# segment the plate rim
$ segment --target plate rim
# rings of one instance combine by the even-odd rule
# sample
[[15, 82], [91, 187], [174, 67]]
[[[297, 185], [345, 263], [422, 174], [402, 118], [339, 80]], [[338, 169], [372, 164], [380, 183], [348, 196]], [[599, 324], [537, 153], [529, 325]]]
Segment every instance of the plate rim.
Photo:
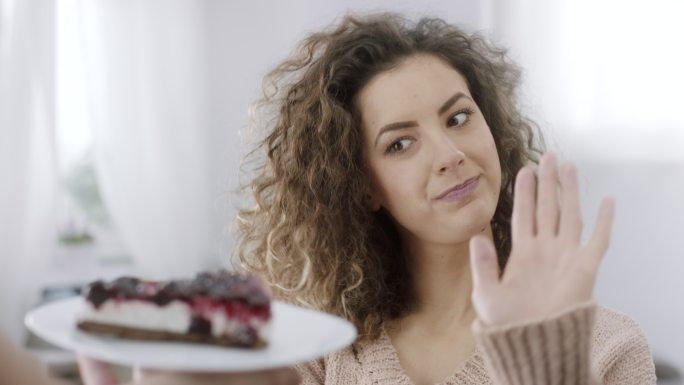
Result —
[[[318, 351], [312, 351], [292, 357], [289, 356], [273, 361], [264, 356], [264, 362], [234, 366], [219, 367], [214, 365], [164, 365], [146, 364], [145, 368], [161, 370], [171, 370], [201, 372], [233, 372], [269, 369], [289, 366], [313, 360], [343, 349], [352, 344], [358, 336], [358, 332], [352, 323], [338, 316], [280, 301], [272, 300], [272, 308], [281, 308], [296, 312], [300, 314], [305, 313], [314, 314], [327, 322], [336, 323], [340, 329], [335, 340], [320, 344]], [[115, 353], [103, 351], [100, 347], [94, 347], [88, 344], [80, 344], [69, 336], [75, 336], [82, 335], [102, 342], [111, 337], [98, 336], [77, 330], [75, 324], [76, 314], [65, 315], [67, 321], [73, 317], [74, 325], [70, 335], [68, 330], [58, 335], [51, 335], [40, 323], [38, 317], [49, 309], [70, 305], [75, 307], [80, 305], [75, 302], [83, 303], [84, 299], [80, 296], [74, 296], [45, 303], [27, 312], [24, 318], [24, 323], [28, 330], [45, 340], [63, 349], [83, 354], [101, 360], [115, 364], [127, 366], [136, 366], [132, 359], [126, 360]], [[232, 353], [244, 352], [251, 355], [263, 352], [258, 350], [241, 350], [237, 348], [187, 344], [191, 349], [231, 349]], [[117, 340], [117, 343], [146, 345], [151, 344], [184, 344], [180, 342]]]

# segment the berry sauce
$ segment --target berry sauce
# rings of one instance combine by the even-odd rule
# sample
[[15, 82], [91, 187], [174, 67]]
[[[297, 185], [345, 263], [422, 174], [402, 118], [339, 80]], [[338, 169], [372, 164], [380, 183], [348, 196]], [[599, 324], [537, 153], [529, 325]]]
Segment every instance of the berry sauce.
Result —
[[186, 302], [192, 311], [192, 320], [188, 333], [206, 335], [211, 335], [211, 315], [219, 311], [224, 312], [228, 319], [235, 320], [248, 326], [244, 333], [240, 333], [241, 342], [248, 345], [257, 339], [256, 332], [249, 324], [252, 319], [266, 321], [271, 318], [270, 302], [271, 295], [258, 277], [238, 274], [223, 270], [215, 273], [204, 272], [189, 280], [176, 280], [163, 282], [146, 281], [131, 277], [122, 277], [110, 282], [99, 280], [88, 284], [83, 291], [83, 295], [96, 309], [109, 300], [121, 301], [132, 300], [139, 300], [164, 306], [175, 300]]

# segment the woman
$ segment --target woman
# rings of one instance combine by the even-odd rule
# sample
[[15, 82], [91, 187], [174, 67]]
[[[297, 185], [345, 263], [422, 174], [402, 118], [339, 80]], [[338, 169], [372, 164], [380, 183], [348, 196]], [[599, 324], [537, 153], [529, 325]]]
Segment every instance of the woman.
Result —
[[576, 169], [568, 163], [559, 168], [554, 154], [541, 155], [542, 146], [533, 124], [518, 111], [515, 92], [520, 74], [501, 50], [438, 19], [423, 19], [414, 25], [396, 15], [383, 14], [366, 17], [345, 17], [336, 28], [310, 35], [295, 54], [267, 75], [265, 95], [259, 106], [265, 122], [266, 136], [251, 156], [256, 174], [250, 186], [256, 206], [240, 211], [240, 259], [245, 269], [264, 275], [279, 298], [342, 316], [356, 324], [360, 338], [348, 349], [298, 367], [305, 384], [553, 384], [655, 384], [654, 368], [647, 342], [634, 321], [594, 304], [591, 297], [599, 263], [608, 246], [613, 214], [612, 199], [603, 200], [596, 225], [586, 245], [580, 242], [582, 227]]

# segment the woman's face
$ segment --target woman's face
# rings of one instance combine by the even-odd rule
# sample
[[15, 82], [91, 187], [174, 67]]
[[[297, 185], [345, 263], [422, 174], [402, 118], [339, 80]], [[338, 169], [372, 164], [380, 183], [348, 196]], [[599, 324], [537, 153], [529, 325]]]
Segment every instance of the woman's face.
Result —
[[364, 154], [371, 180], [369, 207], [374, 210], [384, 208], [396, 222], [405, 241], [427, 242], [445, 245], [468, 241], [472, 235], [486, 229], [496, 209], [501, 183], [501, 172], [497, 150], [488, 125], [471, 95], [465, 79], [447, 63], [431, 55], [416, 55], [410, 57], [397, 66], [372, 78], [359, 93], [357, 103], [362, 119], [364, 142]]

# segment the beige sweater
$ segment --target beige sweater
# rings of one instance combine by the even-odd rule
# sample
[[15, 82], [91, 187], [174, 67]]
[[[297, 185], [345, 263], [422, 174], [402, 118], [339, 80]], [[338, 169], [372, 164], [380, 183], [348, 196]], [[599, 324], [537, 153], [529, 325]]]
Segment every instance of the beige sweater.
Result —
[[[650, 385], [656, 383], [654, 364], [647, 341], [636, 323], [628, 317], [590, 303], [586, 303], [544, 320], [498, 328], [486, 328], [474, 323], [473, 328], [477, 341], [477, 346], [470, 358], [456, 368], [454, 373], [439, 383], [445, 385], [474, 385], [485, 384], [508, 385], [614, 385]], [[303, 384], [349, 385], [353, 384], [376, 385], [390, 384], [411, 385], [411, 381], [401, 367], [397, 354], [387, 334], [383, 332], [377, 340], [363, 346], [350, 347], [321, 359], [296, 367], [303, 378]]]

